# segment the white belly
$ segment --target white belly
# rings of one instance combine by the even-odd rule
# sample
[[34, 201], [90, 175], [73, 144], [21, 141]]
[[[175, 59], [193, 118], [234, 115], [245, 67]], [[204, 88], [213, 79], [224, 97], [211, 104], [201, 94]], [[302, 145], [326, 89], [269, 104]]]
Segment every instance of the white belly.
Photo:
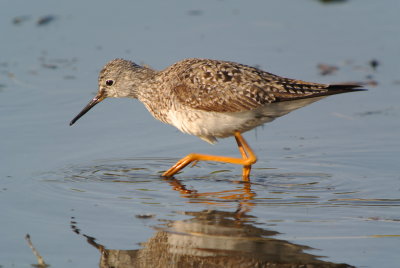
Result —
[[263, 122], [258, 119], [254, 119], [251, 112], [233, 113], [224, 113], [208, 112], [196, 110], [186, 111], [187, 112], [177, 111], [170, 111], [168, 114], [170, 123], [183, 132], [186, 133], [197, 136], [206, 141], [211, 143], [215, 143], [217, 138], [223, 138], [233, 136], [235, 131], [244, 132], [249, 130], [261, 124], [273, 120], [273, 119], [264, 118]]
[[200, 137], [202, 139], [210, 143], [214, 143], [218, 140], [215, 138], [223, 138], [233, 136], [235, 131], [245, 132], [263, 124], [273, 121], [276, 118], [285, 115], [291, 111], [302, 107], [322, 98], [321, 96], [317, 98], [312, 98], [267, 104], [256, 109], [241, 112], [229, 113], [208, 112], [201, 110], [190, 109], [186, 107], [183, 109], [174, 109], [169, 111], [167, 116], [168, 120], [168, 123], [176, 127], [183, 132]]

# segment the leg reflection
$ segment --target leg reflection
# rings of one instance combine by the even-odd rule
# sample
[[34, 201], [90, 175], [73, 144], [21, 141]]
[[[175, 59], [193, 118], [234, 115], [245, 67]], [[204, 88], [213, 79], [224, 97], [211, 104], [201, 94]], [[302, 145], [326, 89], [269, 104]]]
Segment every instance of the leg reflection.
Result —
[[252, 206], [254, 206], [252, 201], [256, 194], [251, 190], [251, 181], [243, 181], [239, 182], [242, 186], [241, 188], [237, 189], [219, 191], [211, 192], [205, 192], [201, 193], [194, 189], [187, 189], [186, 185], [179, 180], [174, 178], [164, 178], [164, 181], [168, 182], [172, 187], [172, 189], [179, 192], [183, 198], [194, 199], [199, 199], [194, 202], [199, 203], [203, 203], [215, 205], [220, 205], [225, 204], [218, 201], [219, 198], [222, 201], [230, 200], [239, 202], [238, 208], [236, 212], [238, 219], [242, 217], [245, 213], [250, 211]]

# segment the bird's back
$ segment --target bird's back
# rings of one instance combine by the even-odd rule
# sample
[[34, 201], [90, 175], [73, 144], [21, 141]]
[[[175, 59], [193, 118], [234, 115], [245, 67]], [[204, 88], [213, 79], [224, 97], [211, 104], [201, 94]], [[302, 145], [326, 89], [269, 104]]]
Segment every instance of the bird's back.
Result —
[[172, 88], [172, 92], [183, 105], [196, 109], [207, 111], [220, 112], [240, 112], [248, 110], [252, 110], [269, 103], [291, 101], [299, 99], [319, 97], [360, 90], [360, 85], [354, 84], [334, 84], [334, 85], [314, 83], [281, 77], [261, 70], [253, 67], [232, 62], [203, 59], [186, 59], [173, 65], [161, 72], [162, 75], [172, 78], [174, 80], [171, 84]]

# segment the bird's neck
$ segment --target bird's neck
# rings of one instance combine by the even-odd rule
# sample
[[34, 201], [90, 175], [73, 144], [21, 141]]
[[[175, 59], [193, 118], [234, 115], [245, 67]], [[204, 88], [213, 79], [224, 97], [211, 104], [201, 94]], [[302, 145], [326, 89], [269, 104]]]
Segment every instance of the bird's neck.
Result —
[[146, 87], [147, 84], [152, 83], [152, 81], [155, 77], [157, 73], [158, 72], [150, 68], [142, 66], [137, 66], [133, 71], [132, 69], [131, 77], [130, 79], [142, 87]]
[[151, 90], [151, 86], [155, 78], [157, 71], [147, 67], [137, 65], [133, 68], [125, 73], [125, 83], [128, 88], [132, 89], [127, 97], [135, 98], [140, 99], [140, 95], [146, 94], [147, 91]]
[[145, 67], [142, 68], [145, 68], [141, 70], [143, 79], [140, 88], [137, 92], [137, 99], [142, 102], [150, 113], [157, 119], [165, 123], [168, 123], [167, 114], [171, 107], [172, 103], [172, 95], [168, 86], [168, 81], [164, 81], [163, 72], [159, 72]]

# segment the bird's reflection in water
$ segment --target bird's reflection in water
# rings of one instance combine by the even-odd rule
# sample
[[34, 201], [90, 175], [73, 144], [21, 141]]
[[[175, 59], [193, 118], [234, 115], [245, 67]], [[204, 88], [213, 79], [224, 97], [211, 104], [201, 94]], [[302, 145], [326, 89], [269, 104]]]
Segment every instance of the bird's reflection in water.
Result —
[[212, 204], [216, 205], [220, 205], [222, 201], [231, 201], [239, 203], [238, 209], [235, 214], [235, 218], [240, 219], [244, 213], [249, 212], [254, 204], [252, 201], [253, 197], [256, 195], [251, 189], [251, 181], [240, 181], [243, 187], [238, 189], [221, 191], [201, 193], [194, 189], [187, 189], [185, 185], [181, 181], [174, 178], [169, 179], [163, 179], [171, 185], [173, 190], [180, 192], [181, 197], [190, 199], [190, 202]]
[[[141, 244], [142, 249], [129, 250], [109, 249], [105, 246], [98, 243], [95, 238], [81, 233], [74, 218], [70, 223], [73, 231], [86, 237], [88, 243], [97, 248], [101, 254], [100, 267], [192, 267], [298, 267], [353, 267], [346, 264], [339, 264], [322, 261], [316, 256], [304, 252], [308, 247], [273, 238], [279, 232], [263, 229], [256, 225], [256, 217], [249, 215], [252, 193], [248, 182], [241, 192], [237, 190], [224, 192], [228, 195], [219, 197], [232, 199], [240, 196], [238, 208], [235, 212], [212, 210], [206, 210], [199, 212], [182, 212], [192, 218], [184, 220], [169, 221], [165, 224], [165, 228], [157, 228], [155, 234], [147, 241]], [[169, 183], [182, 194], [192, 198], [208, 195], [198, 193], [193, 190], [187, 190], [183, 184], [174, 179], [168, 179]], [[214, 196], [222, 193], [207, 193]]]

